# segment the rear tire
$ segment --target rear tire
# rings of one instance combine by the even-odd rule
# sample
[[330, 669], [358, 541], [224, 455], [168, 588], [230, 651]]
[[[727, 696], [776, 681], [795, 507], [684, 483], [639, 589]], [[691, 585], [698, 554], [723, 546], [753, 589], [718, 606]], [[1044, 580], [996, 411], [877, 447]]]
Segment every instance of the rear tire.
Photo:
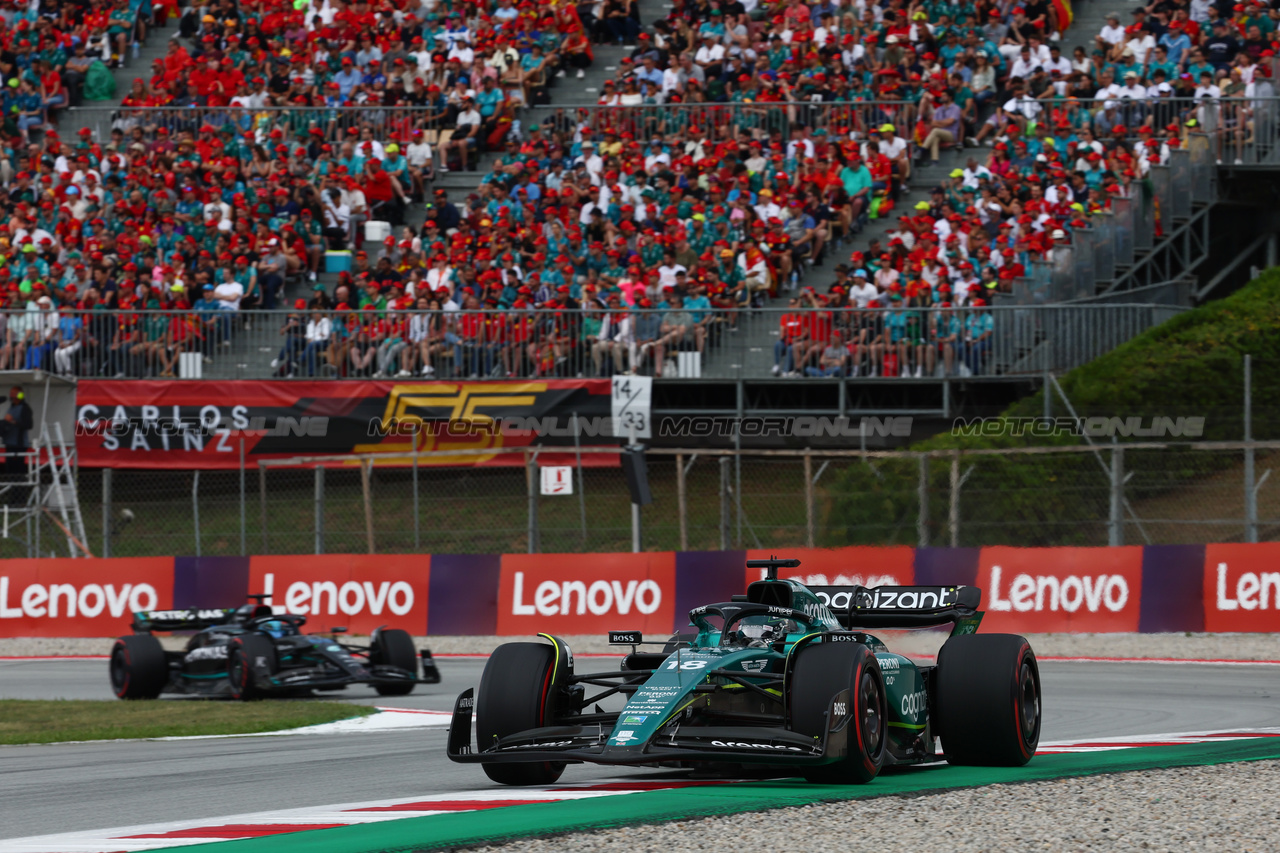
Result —
[[945, 642], [938, 655], [936, 674], [936, 728], [947, 762], [960, 765], [1023, 766], [1035, 755], [1041, 730], [1040, 681], [1035, 655], [1024, 637], [1006, 634], [977, 634], [952, 637]]
[[866, 783], [875, 778], [884, 763], [886, 754], [888, 709], [883, 677], [874, 654], [862, 644], [821, 643], [800, 649], [790, 680], [791, 721], [793, 731], [821, 739], [827, 728], [827, 713], [833, 696], [847, 687], [851, 698], [851, 719], [848, 724], [848, 755], [839, 762], [806, 769], [802, 775], [810, 782], [826, 784], [845, 784]]
[[[552, 724], [556, 686], [552, 682], [556, 653], [551, 646], [538, 643], [508, 643], [498, 647], [490, 657], [483, 672], [476, 701], [476, 722], [479, 749], [484, 750], [497, 739], [522, 731]], [[507, 785], [541, 785], [554, 783], [564, 771], [565, 762], [541, 762], [481, 765], [490, 780]]]
[[163, 647], [157, 638], [149, 634], [139, 634], [122, 637], [116, 640], [110, 656], [109, 671], [113, 691], [118, 698], [129, 700], [158, 698], [169, 679], [169, 669]]
[[[410, 633], [401, 629], [385, 629], [378, 632], [377, 641], [370, 649], [369, 659], [371, 664], [390, 666], [405, 670], [416, 678], [418, 667], [417, 655]], [[385, 696], [400, 696], [410, 694], [416, 685], [412, 682], [375, 685], [376, 693]]]
[[277, 672], [279, 668], [275, 646], [267, 638], [256, 635], [247, 634], [233, 638], [229, 644], [228, 663], [228, 676], [232, 698], [244, 701], [264, 698], [265, 693], [255, 682], [253, 672], [253, 664], [256, 658], [262, 657], [266, 659], [268, 671], [273, 674]]

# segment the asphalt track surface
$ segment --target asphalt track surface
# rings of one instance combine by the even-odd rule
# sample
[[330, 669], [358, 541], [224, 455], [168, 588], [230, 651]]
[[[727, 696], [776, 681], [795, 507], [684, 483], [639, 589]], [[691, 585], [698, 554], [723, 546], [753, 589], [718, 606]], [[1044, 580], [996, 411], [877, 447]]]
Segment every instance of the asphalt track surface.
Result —
[[[442, 728], [347, 736], [292, 736], [173, 741], [115, 742], [0, 747], [0, 838], [227, 815], [329, 803], [493, 788], [477, 766], [452, 764], [444, 756], [446, 729]], [[1280, 726], [1280, 666], [1206, 665], [1043, 661], [1041, 665], [1044, 697], [1043, 740], [1070, 740], [1202, 730]], [[110, 699], [105, 660], [89, 661], [0, 661], [0, 698], [51, 699]], [[478, 683], [484, 661], [476, 658], [438, 659], [443, 683], [420, 687], [409, 697], [383, 698], [370, 691], [324, 694], [325, 699], [410, 708], [450, 710], [457, 691]], [[656, 778], [667, 773], [575, 765], [568, 768], [562, 781]], [[578, 670], [607, 666], [605, 659], [581, 660]]]

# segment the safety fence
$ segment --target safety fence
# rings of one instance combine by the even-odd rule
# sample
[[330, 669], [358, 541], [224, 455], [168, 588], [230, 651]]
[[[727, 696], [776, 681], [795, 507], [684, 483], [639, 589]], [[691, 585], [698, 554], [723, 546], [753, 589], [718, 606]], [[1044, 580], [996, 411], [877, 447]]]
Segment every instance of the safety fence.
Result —
[[[1003, 305], [957, 308], [734, 309], [668, 306], [663, 309], [588, 311], [553, 309], [389, 311], [385, 310], [229, 311], [211, 305], [183, 311], [132, 310], [45, 312], [14, 311], [7, 316], [12, 368], [44, 369], [76, 377], [216, 379], [422, 377], [448, 378], [587, 377], [636, 372], [661, 378], [844, 377], [890, 380], [905, 377], [981, 377], [1069, 369], [1082, 365], [1186, 309], [1180, 306], [1152, 304], [1058, 305]], [[996, 302], [1018, 302], [1018, 296], [987, 292]]]
[[[263, 460], [228, 470], [79, 469], [78, 489], [89, 551], [98, 556], [297, 554], [480, 553], [555, 553], [629, 550], [637, 539], [643, 551], [888, 544], [934, 547], [1159, 544], [1266, 540], [1280, 536], [1280, 492], [1268, 477], [1280, 458], [1280, 441], [1202, 442], [1204, 417], [1067, 417], [1061, 412], [1045, 423], [963, 422], [956, 427], [981, 435], [992, 429], [1046, 436], [1070, 430], [1099, 436], [1123, 434], [1121, 442], [959, 451], [648, 449], [647, 470], [653, 502], [641, 508], [633, 528], [630, 491], [614, 447], [525, 447]], [[798, 435], [835, 435], [854, 448], [892, 428], [874, 419], [778, 418], [772, 428]], [[67, 554], [55, 523], [38, 515], [25, 526], [5, 528], [0, 558]], [[690, 437], [710, 427], [711, 418], [668, 417], [655, 430]]]

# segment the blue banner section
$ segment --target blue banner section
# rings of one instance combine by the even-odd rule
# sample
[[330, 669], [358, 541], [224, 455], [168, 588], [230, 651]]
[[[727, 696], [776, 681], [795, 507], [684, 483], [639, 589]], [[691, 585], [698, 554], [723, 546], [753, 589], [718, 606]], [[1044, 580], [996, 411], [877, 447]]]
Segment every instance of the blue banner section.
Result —
[[1205, 545], [1166, 545], [1162, 546], [1146, 546], [1143, 551], [1139, 632], [1147, 633], [1190, 631], [1197, 632], [1204, 630], [1205, 608], [1203, 580], [1205, 565]]
[[430, 582], [428, 602], [428, 632], [438, 635], [491, 635], [496, 633], [499, 582], [501, 563], [501, 555], [468, 555], [444, 554], [430, 556]]
[[727, 601], [734, 595], [745, 593], [745, 551], [708, 551], [704, 552], [676, 552], [676, 598], [673, 630], [677, 632], [685, 630], [688, 626], [688, 612], [695, 607], [712, 602]]
[[249, 557], [231, 557], [176, 557], [174, 563], [173, 607], [178, 609], [187, 608], [217, 608], [236, 607], [245, 603], [247, 594], [271, 592], [267, 590], [248, 590], [249, 566]]
[[980, 548], [920, 548], [915, 550], [914, 563], [914, 583], [918, 585], [961, 585], [972, 586], [976, 582], [980, 552]]

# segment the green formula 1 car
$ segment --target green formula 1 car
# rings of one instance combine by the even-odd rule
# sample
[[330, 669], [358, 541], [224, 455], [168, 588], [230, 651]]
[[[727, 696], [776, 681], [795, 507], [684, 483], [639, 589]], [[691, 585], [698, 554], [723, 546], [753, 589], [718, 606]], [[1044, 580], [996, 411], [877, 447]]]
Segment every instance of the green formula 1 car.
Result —
[[[1041, 728], [1040, 681], [1036, 659], [1025, 637], [977, 633], [981, 592], [975, 587], [808, 587], [793, 580], [777, 580], [777, 569], [798, 567], [799, 560], [749, 560], [748, 567], [767, 569], [767, 579], [749, 584], [746, 595], [693, 609], [689, 616], [698, 633], [678, 635], [659, 653], [635, 651], [642, 638], [638, 632], [610, 632], [610, 643], [634, 646], [615, 672], [575, 672], [572, 652], [561, 639], [543, 633], [548, 643], [509, 643], [497, 648], [485, 666], [478, 692], [469, 687], [456, 700], [446, 751], [453, 762], [480, 763], [491, 780], [512, 785], [553, 783], [569, 762], [621, 765], [688, 766], [696, 764], [789, 765], [813, 783], [870, 782], [884, 766], [945, 760], [953, 764], [1022, 766], [1035, 754]], [[919, 666], [863, 629], [928, 627], [954, 624], [934, 666]], [[621, 710], [606, 711], [596, 703], [620, 693], [628, 700]], [[479, 746], [471, 744], [474, 711]]]

